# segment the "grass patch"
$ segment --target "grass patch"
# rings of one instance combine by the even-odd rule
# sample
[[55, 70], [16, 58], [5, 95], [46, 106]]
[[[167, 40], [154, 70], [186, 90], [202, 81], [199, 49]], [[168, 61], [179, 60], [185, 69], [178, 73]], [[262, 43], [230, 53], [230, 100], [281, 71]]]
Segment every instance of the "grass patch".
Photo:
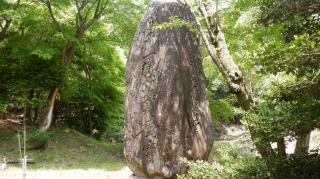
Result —
[[213, 163], [211, 162], [215, 161], [223, 165], [228, 161], [228, 156], [230, 155], [236, 158], [238, 156], [242, 156], [240, 155], [246, 154], [250, 155], [255, 156], [257, 155], [254, 149], [254, 147], [251, 141], [252, 140], [222, 140], [220, 141], [215, 141], [209, 157], [208, 162]]
[[[92, 138], [70, 129], [53, 129], [54, 134], [50, 138], [48, 148], [45, 150], [28, 150], [27, 153], [28, 158], [35, 159], [35, 164], [29, 164], [27, 168], [33, 170], [42, 169], [92, 169], [115, 170], [119, 170], [126, 166], [123, 154], [123, 143], [107, 143], [98, 141]], [[16, 159], [20, 158], [20, 156], [17, 133], [18, 135], [18, 129], [2, 128], [0, 130], [0, 156], [5, 156], [11, 159]], [[20, 164], [11, 164], [9, 166], [20, 167]]]

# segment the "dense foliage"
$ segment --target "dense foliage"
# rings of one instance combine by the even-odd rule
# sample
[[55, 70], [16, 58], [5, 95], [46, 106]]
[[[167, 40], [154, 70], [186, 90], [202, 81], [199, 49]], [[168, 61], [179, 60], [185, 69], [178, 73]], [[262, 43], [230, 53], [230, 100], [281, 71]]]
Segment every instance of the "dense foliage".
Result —
[[[234, 164], [221, 174], [220, 170], [229, 165], [208, 164], [187, 162], [192, 169], [188, 176], [192, 178], [202, 177], [207, 172], [223, 178], [233, 178], [232, 175], [245, 174], [239, 178], [316, 178], [320, 176], [317, 172], [319, 158], [317, 154], [312, 154], [308, 145], [311, 131], [319, 126], [320, 89], [319, 82], [320, 53], [319, 37], [320, 13], [318, 1], [278, 0], [264, 1], [240, 0], [238, 1], [219, 1], [219, 13], [223, 31], [225, 34], [229, 50], [244, 74], [252, 95], [254, 96], [255, 102], [251, 109], [243, 113], [241, 122], [246, 125], [250, 131], [252, 139], [258, 150], [262, 156], [263, 160], [250, 158], [251, 162], [241, 164], [240, 168], [244, 173], [233, 170], [240, 165]], [[222, 117], [212, 112], [217, 121], [226, 118], [232, 118], [234, 112], [241, 112], [235, 102], [229, 99], [234, 99], [227, 89], [220, 75], [216, 69], [205, 66], [208, 82], [208, 92], [211, 102], [211, 109], [219, 109], [218, 112]], [[288, 141], [297, 140], [296, 154], [288, 154], [285, 149], [285, 143]], [[245, 171], [250, 164], [258, 165], [262, 171], [261, 176], [257, 176], [253, 166], [252, 171]], [[277, 148], [272, 148], [270, 143], [278, 143]], [[217, 105], [216, 99], [224, 103]], [[231, 108], [225, 108], [227, 102]], [[216, 95], [221, 97], [223, 99], [216, 98]], [[308, 163], [308, 167], [303, 167]], [[286, 172], [282, 171], [286, 168]]]
[[[318, 110], [320, 106], [320, 93], [319, 76], [320, 58], [319, 53], [320, 49], [319, 38], [320, 31], [319, 30], [320, 21], [317, 15], [320, 11], [318, 2], [314, 1], [293, 1], [291, 4], [286, 1], [273, 1], [274, 5], [268, 11], [272, 12], [267, 16], [262, 15], [260, 19], [263, 23], [268, 19], [268, 24], [262, 23], [263, 27], [271, 29], [277, 26], [277, 31], [281, 36], [272, 40], [264, 45], [264, 48], [256, 59], [256, 64], [262, 68], [258, 72], [263, 75], [269, 74], [273, 74], [282, 79], [273, 82], [269, 91], [262, 96], [261, 101], [251, 113], [248, 122], [251, 127], [262, 126], [259, 128], [254, 128], [260, 131], [252, 135], [257, 135], [258, 139], [266, 143], [278, 140], [288, 135], [295, 137], [301, 134], [305, 134], [318, 127], [320, 119]], [[266, 10], [266, 6], [269, 2], [261, 2], [261, 11], [263, 15]], [[301, 6], [296, 6], [296, 4], [301, 4]]]
[[[314, 128], [320, 128], [320, 5], [319, 0], [226, 0], [219, 1], [218, 12], [223, 33], [225, 34], [229, 52], [242, 71], [255, 102], [249, 111], [243, 112], [235, 96], [229, 90], [222, 76], [208, 56], [208, 52], [203, 51], [203, 62], [207, 80], [207, 92], [213, 121], [218, 124], [232, 121], [241, 122], [249, 128], [254, 143], [257, 147], [266, 151], [262, 158], [253, 157], [243, 152], [244, 145], [225, 150], [225, 163], [215, 162], [211, 164], [201, 161], [194, 163], [183, 160], [191, 169], [188, 175], [179, 177], [184, 178], [204, 178], [210, 175], [225, 178], [284, 178], [288, 177], [301, 178], [318, 178], [319, 156], [307, 150], [299, 154], [289, 155], [282, 147], [286, 140], [306, 140]], [[106, 135], [121, 133], [123, 126], [124, 71], [125, 57], [140, 18], [148, 1], [128, 0], [116, 0], [111, 2], [103, 0], [64, 0], [1, 0], [0, 8], [0, 112], [4, 113], [25, 114], [30, 121], [40, 123], [52, 88], [57, 87], [59, 91], [54, 111], [54, 124], [74, 128], [82, 132], [99, 138]], [[171, 19], [178, 25], [191, 25], [175, 18]], [[163, 24], [164, 28], [174, 28], [174, 23]], [[273, 150], [270, 145], [273, 141], [279, 145]], [[35, 130], [34, 136], [44, 135]]]
[[223, 178], [221, 179], [244, 178], [270, 178], [270, 173], [265, 162], [260, 158], [255, 157], [251, 150], [250, 142], [243, 140], [245, 141], [237, 141], [229, 143], [225, 143], [217, 146], [218, 156], [222, 156], [219, 158], [219, 162], [215, 161], [211, 163], [203, 161], [199, 161], [193, 162], [183, 159], [181, 161], [190, 167], [189, 171], [185, 174], [177, 176], [180, 179], [197, 179], [199, 178], [206, 179]]
[[0, 2], [0, 74], [1, 78], [0, 87], [0, 111], [4, 113], [27, 114], [26, 118], [40, 124], [45, 114], [45, 110], [51, 89], [60, 88], [53, 116], [55, 125], [65, 125], [75, 128], [79, 131], [99, 137], [107, 131], [110, 133], [123, 131], [123, 105], [124, 81], [124, 65], [126, 52], [130, 44], [146, 4], [142, 2], [120, 0], [111, 2], [103, 0], [95, 1], [80, 1], [74, 0], [60, 1], [52, 0], [30, 1], [14, 1], [6, 0]]

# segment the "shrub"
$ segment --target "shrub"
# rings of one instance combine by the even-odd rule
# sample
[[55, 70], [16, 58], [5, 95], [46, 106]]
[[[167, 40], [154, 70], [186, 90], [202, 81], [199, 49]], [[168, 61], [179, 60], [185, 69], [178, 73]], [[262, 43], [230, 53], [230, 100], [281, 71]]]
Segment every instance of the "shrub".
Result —
[[190, 168], [186, 174], [178, 175], [178, 179], [211, 179], [215, 178], [224, 179], [236, 179], [240, 178], [249, 179], [265, 179], [269, 178], [280, 179], [303, 179], [320, 178], [320, 172], [319, 168], [320, 164], [320, 156], [317, 152], [309, 155], [299, 154], [284, 156], [273, 155], [266, 159], [254, 156], [246, 152], [246, 147], [242, 144], [238, 142], [229, 145], [224, 145], [223, 147], [216, 150], [222, 158], [220, 163], [215, 161], [211, 163], [199, 160], [197, 161], [189, 161], [184, 158], [180, 160]]
[[178, 175], [178, 179], [211, 179], [218, 178], [223, 179], [244, 178], [248, 179], [253, 178], [251, 179], [262, 178], [260, 179], [266, 178], [270, 178], [270, 175], [265, 164], [261, 158], [246, 157], [236, 161], [233, 163], [227, 163], [224, 165], [222, 165], [217, 162], [210, 163], [208, 162], [199, 160], [194, 162], [190, 161], [184, 158], [180, 161], [184, 163], [189, 167], [188, 173], [182, 175]]
[[196, 162], [190, 161], [189, 162], [186, 158], [182, 158], [181, 161], [182, 163], [186, 164], [189, 168], [188, 172], [187, 174], [179, 175], [178, 176], [179, 179], [200, 179], [219, 178], [222, 174], [223, 176], [224, 167], [218, 163], [217, 162], [209, 163], [205, 161], [200, 160], [194, 161]]
[[270, 174], [267, 167], [266, 163], [259, 157], [257, 157], [251, 152], [247, 142], [245, 141], [231, 141], [229, 145], [225, 144], [222, 148], [217, 149], [219, 156], [221, 156], [220, 163], [215, 161], [211, 163], [199, 160], [194, 162], [193, 161], [189, 161], [185, 158], [181, 159], [181, 162], [187, 165], [189, 169], [187, 173], [182, 175], [178, 175], [178, 179], [209, 179], [218, 178], [222, 179], [245, 178], [270, 178]]
[[319, 171], [320, 163], [320, 157], [318, 154], [304, 155], [296, 154], [294, 155], [290, 155], [286, 157], [282, 157], [276, 156], [268, 158], [267, 163], [268, 163], [268, 167], [270, 171], [272, 174], [273, 178], [289, 179], [293, 178], [298, 179], [309, 179], [314, 178], [312, 179], [320, 178], [320, 169]]
[[30, 140], [34, 139], [38, 140], [42, 142], [44, 141], [48, 141], [50, 138], [54, 133], [53, 131], [49, 131], [45, 132], [38, 130], [40, 129], [32, 128], [29, 133], [28, 138]]

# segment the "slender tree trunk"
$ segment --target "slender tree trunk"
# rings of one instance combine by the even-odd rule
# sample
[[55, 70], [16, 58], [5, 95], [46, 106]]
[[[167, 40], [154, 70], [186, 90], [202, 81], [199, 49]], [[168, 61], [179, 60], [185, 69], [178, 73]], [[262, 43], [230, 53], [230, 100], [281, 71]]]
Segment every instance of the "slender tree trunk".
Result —
[[[203, 7], [203, 4], [199, 4], [199, 8], [198, 9], [200, 13], [204, 18], [207, 32], [208, 30], [209, 39], [207, 36], [193, 10], [185, 1], [177, 0], [182, 4], [191, 12], [196, 20], [197, 29], [198, 28], [203, 39], [209, 54], [221, 73], [225, 79], [230, 92], [236, 94], [241, 107], [245, 111], [249, 110], [253, 103], [253, 99], [247, 88], [245, 83], [244, 78], [240, 70], [234, 61], [228, 49], [224, 34], [221, 29], [219, 22], [219, 18], [217, 12], [217, 4], [212, 0], [206, 0]], [[256, 145], [257, 149], [262, 157], [265, 158], [272, 152], [271, 144], [266, 144], [262, 146]], [[216, 48], [217, 55], [213, 52], [212, 45]], [[249, 127], [249, 130], [251, 134], [253, 129]], [[255, 141], [253, 135], [251, 135], [252, 140]]]
[[92, 110], [93, 106], [92, 104], [91, 93], [92, 87], [90, 83], [89, 85], [89, 92], [90, 90], [89, 95], [89, 99], [88, 112], [89, 124], [90, 136], [93, 136], [94, 135], [93, 130], [93, 123]]
[[[74, 19], [76, 23], [74, 37], [79, 40], [82, 38], [86, 30], [88, 30], [94, 22], [98, 20], [103, 16], [105, 11], [109, 4], [109, 1], [95, 0], [95, 3], [88, 3], [88, 1], [76, 1], [75, 6], [77, 11], [76, 18]], [[44, 124], [42, 124], [41, 130], [48, 130], [51, 124], [52, 119], [52, 112], [54, 105], [55, 97], [58, 91], [58, 87], [53, 87], [51, 91], [48, 99], [48, 103], [47, 110], [44, 117]], [[67, 44], [62, 50], [62, 59], [64, 63], [64, 67], [68, 68], [72, 61], [72, 59], [78, 47], [78, 43], [73, 40], [68, 40]], [[58, 29], [66, 39], [70, 39], [66, 35], [66, 30], [60, 21], [55, 16], [54, 11], [54, 7], [52, 7], [51, 0], [44, 0], [40, 1], [47, 7], [52, 22]], [[93, 12], [93, 16], [90, 18], [87, 16]], [[83, 14], [86, 14], [84, 18]], [[89, 8], [85, 8], [89, 6]]]
[[39, 107], [35, 107], [34, 110], [33, 122], [37, 121], [38, 117], [38, 115]]
[[229, 89], [231, 93], [236, 94], [237, 97], [240, 104], [241, 108], [245, 110], [249, 110], [253, 103], [253, 99], [247, 88], [244, 78], [241, 71], [238, 66], [234, 61], [229, 51], [225, 38], [224, 33], [223, 33], [219, 23], [219, 17], [217, 13], [217, 4], [211, 0], [207, 0], [206, 3], [207, 3], [205, 7], [199, 7], [200, 12], [205, 19], [205, 22], [208, 32], [211, 43], [215, 47], [218, 58], [222, 65], [224, 70], [227, 75], [226, 81]]
[[278, 155], [280, 155], [285, 156], [286, 154], [286, 149], [284, 137], [282, 137], [278, 139], [277, 144]]
[[307, 154], [309, 150], [310, 137], [311, 131], [309, 131], [309, 132], [298, 135], [297, 136], [297, 140], [296, 147], [294, 153], [300, 153]]
[[90, 136], [93, 136], [94, 135], [93, 131], [93, 127], [92, 114], [91, 107], [92, 109], [91, 101], [88, 102], [90, 102], [89, 105], [89, 109], [88, 113], [89, 117], [89, 124]]
[[[89, 128], [89, 132], [90, 136], [94, 136], [93, 129], [93, 119], [92, 112], [93, 108], [92, 97], [92, 91], [93, 89], [91, 73], [93, 70], [90, 64], [87, 64], [85, 67], [85, 80], [87, 84], [88, 90], [88, 110]], [[89, 55], [92, 56], [94, 55], [89, 50]], [[84, 50], [87, 51], [86, 46], [84, 46]]]
[[43, 117], [43, 121], [40, 127], [40, 131], [44, 131], [42, 132], [48, 131], [51, 125], [52, 119], [53, 110], [56, 97], [59, 90], [59, 88], [57, 87], [53, 87], [50, 92], [48, 99], [48, 104], [45, 110], [44, 116]]
[[[216, 30], [214, 30], [215, 39], [215, 43], [214, 44], [219, 58], [229, 77], [227, 81], [228, 89], [229, 87], [230, 92], [236, 95], [242, 109], [246, 111], [248, 111], [251, 107], [253, 103], [253, 99], [247, 88], [244, 78], [241, 71], [240, 70], [234, 61], [228, 49], [224, 34], [221, 29], [219, 24], [216, 24]], [[265, 147], [260, 146], [256, 145], [257, 149], [262, 157], [265, 158], [269, 155], [272, 150], [271, 144], [265, 144]], [[253, 135], [252, 134], [251, 136], [252, 140], [255, 141], [255, 139]], [[253, 129], [249, 127], [249, 130], [251, 134]], [[217, 19], [219, 18], [214, 18]]]
[[216, 38], [216, 40], [214, 44], [217, 52], [217, 55], [228, 74], [231, 81], [227, 82], [227, 84], [231, 93], [236, 94], [237, 97], [241, 107], [245, 110], [248, 111], [253, 103], [253, 101], [252, 97], [247, 88], [242, 73], [238, 67], [235, 63], [228, 49], [224, 34], [221, 29], [219, 25], [216, 25], [218, 29], [214, 30], [214, 34]]
[[[32, 110], [34, 110], [34, 113], [33, 122], [36, 122], [38, 118], [39, 114], [39, 107], [37, 104], [36, 107]], [[40, 92], [36, 92], [35, 95], [36, 95], [36, 99], [39, 99], [41, 94]]]
[[[212, 0], [206, 0], [205, 7], [199, 7], [199, 11], [204, 17], [206, 26], [209, 32], [210, 40], [211, 38], [211, 43], [215, 46], [218, 57], [221, 63], [228, 78], [225, 78], [227, 82], [228, 87], [231, 93], [236, 94], [241, 107], [243, 110], [248, 111], [254, 103], [251, 93], [249, 92], [242, 73], [237, 65], [234, 61], [228, 49], [224, 34], [219, 23], [218, 8], [218, 4]], [[267, 143], [259, 146], [256, 142], [256, 147], [262, 158], [266, 158], [273, 153], [272, 149], [271, 144]], [[253, 128], [249, 126], [249, 132], [250, 130], [252, 140], [255, 141], [255, 137], [252, 135]]]
[[[26, 107], [24, 115], [25, 115], [25, 119], [27, 120], [31, 120], [32, 109], [28, 103], [26, 106]], [[28, 100], [31, 100], [33, 98], [34, 94], [34, 90], [31, 90], [28, 94]]]

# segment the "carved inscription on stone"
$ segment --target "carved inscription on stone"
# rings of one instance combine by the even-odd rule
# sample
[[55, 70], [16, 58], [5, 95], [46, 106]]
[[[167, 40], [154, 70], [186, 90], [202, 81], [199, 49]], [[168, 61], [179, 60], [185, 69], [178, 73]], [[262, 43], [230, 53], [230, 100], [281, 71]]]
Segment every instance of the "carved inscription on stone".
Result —
[[202, 159], [207, 159], [213, 142], [211, 118], [208, 103], [205, 94], [205, 78], [203, 73], [201, 57], [201, 47], [199, 34], [191, 31], [186, 27], [182, 27], [170, 29], [165, 29], [152, 31], [152, 25], [159, 24], [169, 21], [169, 17], [175, 16], [191, 23], [195, 22], [187, 10], [177, 2], [173, 1], [162, 1], [154, 0], [148, 7], [141, 21], [132, 44], [126, 69], [125, 123], [125, 155], [129, 167], [133, 172], [136, 178], [175, 178], [176, 174], [186, 172], [186, 167], [179, 162], [179, 157], [186, 157], [191, 160]]

